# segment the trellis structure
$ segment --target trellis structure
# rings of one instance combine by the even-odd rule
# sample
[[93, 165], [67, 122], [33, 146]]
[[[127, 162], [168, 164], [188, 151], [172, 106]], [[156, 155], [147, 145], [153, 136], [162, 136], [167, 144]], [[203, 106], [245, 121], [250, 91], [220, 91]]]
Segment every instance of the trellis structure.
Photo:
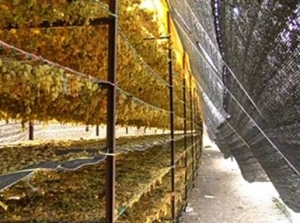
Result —
[[[87, 82], [92, 82], [92, 88], [97, 85], [98, 89], [93, 97], [100, 95], [101, 102], [103, 98], [102, 91], [107, 91], [106, 113], [101, 113], [106, 114], [107, 132], [106, 142], [100, 142], [99, 147], [94, 144], [98, 141], [90, 142], [96, 147], [94, 151], [83, 149], [85, 153], [87, 151], [100, 153], [99, 156], [91, 157], [86, 159], [78, 158], [67, 160], [63, 159], [60, 163], [50, 161], [35, 163], [34, 167], [25, 165], [21, 171], [17, 170], [9, 173], [2, 174], [0, 180], [1, 189], [8, 188], [23, 179], [34, 176], [36, 172], [42, 169], [53, 170], [76, 170], [87, 165], [96, 164], [105, 160], [106, 164], [106, 184], [105, 188], [106, 206], [105, 222], [115, 222], [130, 207], [150, 189], [148, 188], [154, 187], [158, 180], [166, 176], [171, 171], [169, 191], [164, 195], [170, 203], [170, 215], [166, 214], [168, 221], [175, 222], [178, 215], [179, 200], [182, 187], [176, 188], [180, 174], [176, 175], [176, 166], [180, 164], [182, 157], [185, 160], [183, 166], [185, 179], [183, 183], [186, 198], [190, 183], [190, 178], [194, 179], [196, 169], [196, 165], [201, 153], [201, 147], [200, 138], [202, 129], [201, 124], [200, 111], [197, 107], [199, 103], [196, 104], [197, 97], [193, 88], [193, 80], [189, 70], [185, 70], [182, 76], [177, 73], [176, 78], [180, 80], [179, 88], [182, 93], [183, 100], [178, 100], [178, 96], [174, 90], [175, 85], [173, 57], [173, 50], [168, 45], [168, 68], [169, 80], [166, 81], [152, 70], [150, 66], [142, 60], [141, 62], [153, 75], [156, 78], [169, 88], [169, 100], [170, 109], [168, 110], [159, 107], [155, 104], [148, 103], [142, 99], [117, 86], [116, 80], [117, 76], [117, 45], [119, 36], [125, 41], [127, 37], [122, 33], [118, 35], [118, 7], [117, 0], [110, 0], [108, 6], [108, 17], [100, 18], [94, 18], [88, 21], [90, 26], [108, 26], [107, 69], [108, 73], [107, 80], [103, 80], [85, 74], [51, 61], [34, 53], [26, 51], [15, 46], [11, 43], [2, 41], [0, 42], [4, 60], [4, 63], [10, 63], [10, 58], [28, 58], [33, 59], [33, 65], [37, 62], [42, 62], [47, 64], [47, 66], [39, 66], [38, 69], [46, 69], [48, 73], [55, 72], [59, 72], [63, 77], [63, 82], [67, 82], [72, 75], [83, 78], [83, 86], [80, 90], [87, 86], [91, 85]], [[116, 155], [123, 154], [126, 149], [120, 151], [116, 149], [115, 128], [117, 123], [116, 118], [116, 111], [121, 111], [126, 105], [126, 100], [130, 100], [130, 104], [137, 103], [142, 109], [142, 113], [153, 110], [157, 111], [156, 116], [169, 117], [170, 135], [170, 140], [158, 143], [161, 145], [170, 144], [170, 166], [160, 175], [158, 179], [152, 179], [143, 190], [132, 198], [125, 207], [117, 212], [115, 199], [116, 193]], [[55, 20], [53, 21], [44, 21], [37, 24], [28, 25], [24, 27], [13, 24], [5, 24], [4, 30], [13, 30], [32, 29], [35, 33], [37, 29], [48, 29], [61, 28], [70, 30], [74, 27], [86, 27], [85, 21], [79, 21], [75, 20], [71, 23], [64, 22], [63, 20]], [[30, 131], [29, 139], [33, 140], [34, 136], [33, 118], [26, 116], [28, 112], [28, 108], [23, 115], [30, 120]], [[181, 137], [175, 136], [175, 129], [184, 129], [184, 134], [183, 143], [175, 144]], [[168, 37], [165, 38], [170, 45], [171, 37], [171, 25], [170, 18], [168, 15]], [[144, 145], [142, 151], [157, 146], [157, 142]], [[0, 115], [9, 116], [9, 108], [4, 107], [6, 102], [3, 102], [4, 113]], [[39, 120], [39, 110], [34, 111], [34, 108], [31, 113]], [[140, 147], [130, 147], [126, 150], [136, 151], [142, 149]], [[178, 108], [183, 110], [183, 118], [177, 115]], [[23, 63], [13, 62], [12, 65], [23, 66]], [[117, 90], [126, 96], [118, 96], [117, 102]], [[80, 115], [70, 120], [80, 121]], [[136, 53], [135, 48], [129, 45], [129, 49]], [[189, 88], [189, 100], [187, 100], [187, 85]], [[71, 93], [73, 93], [72, 84], [76, 81], [70, 82]], [[102, 122], [90, 120], [91, 123], [98, 124]], [[180, 101], [181, 108], [173, 103]], [[150, 120], [150, 125], [155, 126], [154, 120]], [[186, 73], [189, 73], [188, 82], [188, 86], [186, 79]], [[56, 154], [60, 153], [64, 155], [64, 151], [58, 150]], [[76, 152], [82, 152], [82, 149], [76, 149]], [[64, 88], [70, 83], [63, 83]], [[104, 145], [104, 150], [98, 148]], [[57, 118], [56, 113], [52, 118]], [[189, 138], [192, 143], [187, 143]], [[178, 67], [174, 68], [178, 73]], [[184, 60], [184, 64], [189, 63]], [[190, 120], [188, 120], [188, 112]], [[178, 194], [178, 198], [174, 195]], [[19, 117], [23, 118], [22, 114]]]

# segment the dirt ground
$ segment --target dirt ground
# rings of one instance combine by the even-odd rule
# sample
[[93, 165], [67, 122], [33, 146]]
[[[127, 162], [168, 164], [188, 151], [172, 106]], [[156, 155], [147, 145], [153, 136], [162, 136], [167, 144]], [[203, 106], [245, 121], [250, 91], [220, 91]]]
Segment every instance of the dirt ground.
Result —
[[225, 160], [222, 155], [215, 146], [204, 149], [198, 174], [195, 184], [195, 188], [190, 192], [188, 200], [188, 205], [185, 209], [179, 223], [291, 223], [289, 219], [276, 205], [274, 198], [279, 196], [271, 183], [247, 183], [242, 177], [236, 162], [229, 159]]

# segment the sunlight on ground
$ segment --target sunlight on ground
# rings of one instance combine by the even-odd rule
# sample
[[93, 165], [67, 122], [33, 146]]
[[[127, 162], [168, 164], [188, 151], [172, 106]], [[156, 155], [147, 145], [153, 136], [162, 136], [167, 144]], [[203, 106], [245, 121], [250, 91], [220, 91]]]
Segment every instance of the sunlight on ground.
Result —
[[[238, 188], [239, 192], [245, 196], [254, 198], [258, 203], [265, 200], [270, 199], [278, 206], [282, 206], [281, 211], [285, 213], [290, 219], [294, 223], [300, 223], [300, 213], [296, 213], [283, 204], [278, 193], [277, 191], [271, 182], [259, 182], [249, 183], [246, 181], [240, 182], [238, 178], [237, 183], [241, 185]], [[218, 163], [219, 169], [225, 172], [234, 171], [241, 173], [238, 165], [234, 158], [229, 158], [224, 161]], [[220, 151], [216, 144], [210, 140], [208, 136], [204, 133], [203, 140], [203, 146], [206, 151], [210, 151], [212, 152], [216, 151]], [[282, 204], [277, 204], [281, 202]]]

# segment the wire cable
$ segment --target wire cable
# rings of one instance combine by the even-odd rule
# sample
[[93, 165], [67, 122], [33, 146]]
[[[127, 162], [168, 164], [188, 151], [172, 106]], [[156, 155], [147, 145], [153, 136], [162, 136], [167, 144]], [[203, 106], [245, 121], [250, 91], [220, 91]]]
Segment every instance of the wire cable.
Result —
[[[240, 87], [252, 104], [254, 106], [261, 116], [262, 117], [263, 117], [262, 113], [254, 101], [248, 93], [246, 89], [245, 89], [240, 81], [239, 81], [237, 77], [234, 73], [230, 68], [228, 64], [224, 61], [223, 62], [226, 66], [232, 75], [233, 77], [237, 82]], [[208, 62], [206, 57], [201, 54], [198, 49], [188, 35], [181, 25], [177, 22], [178, 25], [182, 31], [183, 31], [187, 38], [192, 44], [195, 49], [196, 47], [196, 49], [198, 53], [207, 63], [207, 64], [211, 66], [211, 63]], [[223, 81], [216, 72], [215, 67], [213, 70], [217, 77], [221, 82], [224, 87]], [[191, 8], [189, 9], [193, 12], [192, 13], [197, 20], [197, 22], [201, 24], [201, 23], [197, 17], [194, 13], [192, 9]], [[185, 1], [189, 8], [188, 2], [187, 4], [186, 0]], [[202, 45], [202, 50], [204, 50], [203, 46]], [[208, 53], [207, 55], [209, 55]]]
[[147, 68], [150, 73], [162, 82], [165, 86], [170, 87], [170, 84], [154, 71], [150, 66], [137, 51], [133, 45], [131, 44], [129, 40], [121, 30], [119, 32], [120, 35], [130, 48], [138, 60]]
[[[76, 71], [70, 68], [51, 61], [46, 59], [41, 56], [36, 55], [20, 49], [11, 45], [6, 43], [6, 42], [0, 40], [0, 46], [5, 47], [3, 48], [11, 49], [21, 54], [29, 57], [34, 59], [36, 61], [40, 61], [50, 65], [54, 67], [62, 68], [64, 70], [70, 72], [75, 75], [77, 75], [81, 77], [90, 79], [94, 82], [100, 84], [105, 83], [103, 84], [108, 84], [112, 86], [114, 86], [121, 92], [128, 96], [132, 97], [132, 99], [139, 103], [143, 104], [153, 109], [162, 111], [168, 113], [172, 112], [171, 111], [158, 107], [143, 100], [135, 96], [129, 92], [124, 90], [108, 81], [99, 79], [86, 74], [81, 72]], [[177, 118], [183, 118], [177, 116]]]
[[[267, 135], [261, 128], [257, 123], [250, 115], [246, 110], [239, 102], [236, 98], [231, 92], [228, 88], [226, 88], [233, 99], [244, 113], [253, 123], [256, 127], [261, 133], [264, 137], [271, 145], [277, 152], [285, 161], [293, 170], [298, 176], [300, 176], [300, 172], [297, 169], [287, 158], [278, 148], [275, 144]], [[232, 129], [237, 135], [245, 144], [248, 148], [251, 148], [251, 146], [245, 141], [241, 135], [237, 133], [237, 132], [234, 128], [228, 121], [226, 117], [223, 117], [224, 119], [229, 125]], [[203, 89], [200, 84], [196, 81], [196, 83], [203, 93]]]

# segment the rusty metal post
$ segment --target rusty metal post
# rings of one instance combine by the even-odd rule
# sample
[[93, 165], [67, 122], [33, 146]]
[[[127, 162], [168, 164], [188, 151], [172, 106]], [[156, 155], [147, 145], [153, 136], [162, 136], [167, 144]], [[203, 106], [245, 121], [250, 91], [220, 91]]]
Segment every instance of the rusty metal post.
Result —
[[188, 161], [187, 144], [187, 119], [186, 121], [187, 116], [186, 99], [186, 79], [185, 75], [186, 67], [185, 65], [186, 61], [186, 57], [184, 52], [183, 57], [183, 70], [184, 74], [183, 81], [183, 98], [184, 104], [183, 102], [184, 120], [184, 141], [185, 159], [184, 163], [185, 171], [185, 193], [184, 191], [185, 196], [184, 199], [187, 200], [188, 194], [188, 184], [187, 186], [188, 180]]
[[[194, 101], [193, 106], [193, 128], [195, 131], [195, 138], [194, 140], [196, 144], [197, 141], [197, 126], [196, 124], [197, 120], [196, 116], [197, 114], [196, 109], [197, 109], [196, 92], [195, 88], [193, 88], [193, 97]], [[198, 149], [198, 145], [195, 145], [195, 170], [197, 169], [198, 155], [199, 150]]]
[[[198, 117], [198, 105], [199, 107], [198, 101], [196, 95], [196, 88], [193, 88], [194, 107], [194, 116], [193, 121], [194, 119], [195, 138], [195, 142], [199, 140], [198, 137], [199, 137], [198, 132], [199, 129], [197, 125]], [[197, 144], [195, 146], [195, 161], [196, 159], [195, 167], [195, 171], [199, 170], [198, 169], [198, 165], [200, 156], [200, 147], [197, 142]], [[197, 176], [197, 171], [195, 175]]]
[[99, 136], [99, 125], [96, 125], [96, 136]]
[[168, 28], [169, 40], [169, 46], [168, 53], [169, 61], [168, 65], [169, 69], [169, 82], [170, 102], [170, 126], [171, 140], [170, 144], [171, 150], [171, 194], [172, 192], [171, 201], [171, 212], [172, 222], [175, 222], [176, 218], [176, 207], [175, 186], [175, 150], [174, 129], [174, 120], [175, 116], [174, 111], [174, 96], [173, 75], [172, 58], [171, 37], [171, 21], [170, 14], [168, 11], [167, 16], [168, 21], [167, 19], [168, 25], [167, 23]]
[[116, 17], [118, 5], [118, 0], [109, 0], [109, 11], [113, 14], [109, 16], [110, 21], [109, 25], [108, 42], [108, 81], [112, 83], [112, 84], [108, 86], [107, 101], [107, 148], [109, 154], [106, 159], [106, 223], [115, 223], [115, 156], [113, 155], [115, 152], [115, 136], [116, 114], [116, 89], [115, 82], [116, 84], [117, 66], [117, 33], [118, 35], [117, 26], [117, 17]]
[[34, 126], [33, 121], [29, 121], [29, 140], [34, 140]]
[[[197, 124], [196, 122], [197, 132], [197, 137], [202, 137], [201, 133], [200, 118], [200, 106], [199, 95], [197, 96], [196, 107], [196, 116], [197, 114], [196, 118]], [[200, 160], [202, 147], [202, 139], [200, 145], [198, 145], [198, 150], [199, 148], [198, 155], [198, 160]], [[196, 96], [197, 94], [197, 89], [195, 90], [196, 92]]]
[[193, 95], [192, 88], [192, 74], [190, 74], [189, 79], [190, 89], [189, 94], [190, 92], [190, 118], [191, 124], [190, 122], [191, 134], [192, 151], [192, 182], [193, 188], [195, 184], [194, 182], [195, 180], [195, 159], [194, 142], [194, 137], [193, 132], [194, 128], [193, 127], [194, 123], [193, 116], [193, 100], [192, 93]]

